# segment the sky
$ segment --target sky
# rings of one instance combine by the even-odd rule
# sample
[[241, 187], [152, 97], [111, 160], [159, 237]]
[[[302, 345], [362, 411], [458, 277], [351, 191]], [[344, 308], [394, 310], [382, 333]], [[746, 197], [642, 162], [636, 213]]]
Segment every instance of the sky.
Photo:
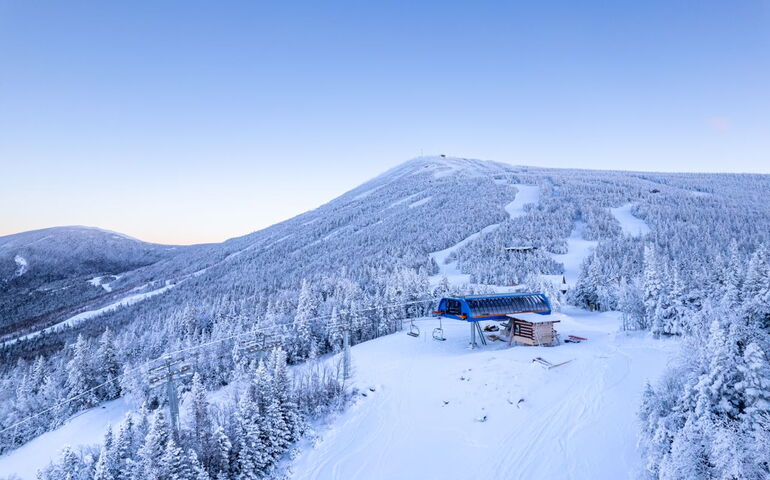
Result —
[[770, 0], [720, 1], [375, 2], [159, 1], [104, 2], [0, 0], [0, 235], [57, 225], [91, 225], [118, 231], [152, 242], [182, 244], [219, 241], [252, 232], [316, 207], [397, 164], [422, 154], [445, 154], [525, 165], [633, 170], [770, 173]]

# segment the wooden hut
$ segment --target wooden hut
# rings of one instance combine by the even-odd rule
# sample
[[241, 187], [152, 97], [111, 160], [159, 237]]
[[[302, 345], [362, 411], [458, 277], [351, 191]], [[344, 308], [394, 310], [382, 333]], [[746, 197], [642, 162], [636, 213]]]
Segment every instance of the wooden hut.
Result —
[[527, 345], [536, 345], [541, 346], [554, 345], [556, 342], [556, 332], [554, 328], [554, 324], [560, 321], [556, 315], [544, 315], [529, 313], [508, 314], [509, 321], [504, 333], [509, 339], [509, 343], [515, 341]]
[[524, 245], [522, 246], [515, 246], [505, 247], [505, 250], [510, 253], [530, 253], [534, 252], [539, 248], [536, 246]]

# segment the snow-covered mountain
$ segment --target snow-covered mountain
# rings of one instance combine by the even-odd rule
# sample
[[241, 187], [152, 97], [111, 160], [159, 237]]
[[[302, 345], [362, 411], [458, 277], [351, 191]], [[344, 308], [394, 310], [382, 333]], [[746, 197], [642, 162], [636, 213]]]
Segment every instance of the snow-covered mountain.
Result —
[[[596, 330], [648, 330], [657, 336], [677, 337], [707, 330], [715, 309], [733, 305], [727, 299], [754, 298], [762, 288], [763, 246], [770, 244], [770, 217], [765, 200], [770, 188], [769, 175], [676, 174], [546, 169], [458, 158], [424, 157], [405, 162], [316, 209], [257, 232], [221, 243], [180, 248], [149, 245], [105, 232], [85, 240], [83, 249], [22, 249], [42, 237], [36, 231], [0, 239], [4, 285], [21, 285], [43, 270], [41, 257], [49, 258], [50, 277], [87, 292], [26, 304], [18, 295], [22, 290], [3, 290], [4, 295], [28, 309], [42, 303], [45, 321], [19, 323], [11, 317], [0, 354], [0, 428], [22, 420], [13, 437], [0, 438], [0, 450], [10, 450], [53, 428], [68, 416], [121, 396], [154, 408], [166, 401], [164, 394], [146, 386], [145, 363], [171, 351], [196, 351], [187, 359], [201, 376], [199, 388], [220, 389], [247, 371], [236, 340], [259, 326], [281, 337], [291, 365], [336, 349], [339, 343], [338, 321], [354, 324], [351, 340], [355, 345], [398, 330], [404, 318], [424, 316], [432, 307], [428, 299], [445, 294], [507, 290], [522, 287], [547, 292], [553, 300], [593, 311], [621, 311], [608, 317], [615, 323], [595, 325]], [[559, 296], [552, 284], [564, 276], [570, 288], [566, 297]], [[639, 385], [623, 384], [630, 403], [638, 402]], [[221, 425], [234, 440], [243, 425], [227, 423]], [[576, 323], [582, 328], [605, 318], [600, 316]], [[213, 474], [219, 466], [208, 457], [203, 463]], [[49, 405], [58, 405], [44, 415], [34, 413]], [[679, 393], [693, 385], [686, 383], [670, 390]], [[762, 307], [752, 304], [752, 315], [762, 315]], [[313, 386], [313, 402], [323, 397]], [[23, 242], [10, 238], [36, 234]], [[608, 352], [622, 347], [605, 343]], [[687, 371], [708, 370], [700, 364]], [[70, 250], [81, 253], [70, 260]], [[693, 380], [682, 374], [677, 381]]]
[[[80, 327], [100, 330], [111, 322], [131, 322], [138, 308], [165, 319], [181, 305], [204, 310], [222, 302], [293, 303], [302, 279], [321, 284], [331, 276], [345, 278], [369, 293], [383, 289], [388, 278], [405, 269], [428, 276], [440, 273], [434, 258], [451, 263], [474, 284], [513, 285], [524, 282], [531, 273], [556, 276], [563, 273], [567, 243], [574, 231], [588, 241], [602, 241], [601, 249], [623, 250], [624, 273], [596, 258], [598, 275], [611, 277], [614, 282], [640, 274], [643, 241], [632, 236], [624, 237], [615, 212], [647, 220], [656, 242], [674, 258], [691, 260], [682, 275], [686, 280], [734, 239], [743, 251], [767, 238], [764, 192], [768, 189], [767, 175], [662, 174], [548, 169], [516, 166], [463, 158], [421, 157], [399, 165], [319, 208], [257, 232], [217, 244], [177, 247], [146, 244], [114, 233], [80, 227], [48, 229], [0, 238], [0, 277], [4, 278], [0, 327], [6, 340], [56, 325], [84, 312], [108, 312], [87, 317]], [[514, 218], [506, 209], [518, 193], [516, 185], [536, 189], [536, 202]], [[612, 309], [618, 305], [617, 289], [609, 289], [590, 301]], [[511, 255], [505, 248], [520, 245], [541, 247], [531, 256]], [[122, 301], [142, 292], [151, 303]], [[36, 349], [25, 346], [25, 358], [33, 359]], [[714, 240], [700, 249], [702, 236], [708, 235]], [[577, 277], [579, 265], [571, 267], [570, 277]], [[734, 235], [733, 227], [746, 231], [744, 235]], [[451, 247], [444, 257], [432, 255]], [[46, 350], [48, 341], [35, 336]], [[496, 224], [480, 237], [474, 234]], [[109, 308], [131, 303], [132, 308]]]
[[112, 296], [114, 282], [127, 272], [175, 256], [185, 248], [146, 243], [121, 234], [91, 227], [72, 226], [48, 228], [0, 237], [0, 338], [45, 327], [62, 316], [71, 314], [86, 304], [101, 301], [121, 293], [116, 291]]

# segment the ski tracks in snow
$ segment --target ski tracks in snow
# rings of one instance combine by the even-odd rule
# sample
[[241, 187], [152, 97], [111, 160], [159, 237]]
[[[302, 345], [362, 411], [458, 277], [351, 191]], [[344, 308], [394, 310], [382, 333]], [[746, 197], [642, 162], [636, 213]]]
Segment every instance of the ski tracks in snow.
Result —
[[[589, 341], [552, 348], [508, 347], [497, 341], [477, 350], [467, 350], [467, 322], [445, 322], [447, 342], [433, 342], [428, 334], [434, 320], [419, 320], [424, 334], [416, 340], [401, 332], [353, 347], [354, 384], [367, 394], [336, 419], [315, 446], [300, 453], [292, 464], [293, 478], [307, 480], [363, 478], [381, 480], [393, 478], [414, 479], [562, 478], [566, 479], [629, 478], [640, 461], [636, 446], [636, 412], [645, 380], [657, 378], [677, 344], [638, 335], [616, 333], [621, 321], [616, 313], [592, 313], [569, 308], [560, 326], [561, 335], [574, 334], [589, 337]], [[555, 363], [572, 360], [565, 365], [546, 371], [531, 361], [540, 355]]]

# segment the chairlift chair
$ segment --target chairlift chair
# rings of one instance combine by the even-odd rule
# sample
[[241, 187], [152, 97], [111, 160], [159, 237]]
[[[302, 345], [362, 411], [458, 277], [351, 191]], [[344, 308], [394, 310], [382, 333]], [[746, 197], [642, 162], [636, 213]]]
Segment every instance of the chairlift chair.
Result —
[[415, 325], [413, 319], [410, 319], [410, 328], [408, 333], [407, 331], [407, 335], [414, 337], [418, 337], [420, 336], [420, 332], [419, 328]]
[[447, 340], [444, 336], [443, 327], [441, 317], [439, 317], [439, 327], [433, 329], [432, 336], [434, 340], [443, 341]]

